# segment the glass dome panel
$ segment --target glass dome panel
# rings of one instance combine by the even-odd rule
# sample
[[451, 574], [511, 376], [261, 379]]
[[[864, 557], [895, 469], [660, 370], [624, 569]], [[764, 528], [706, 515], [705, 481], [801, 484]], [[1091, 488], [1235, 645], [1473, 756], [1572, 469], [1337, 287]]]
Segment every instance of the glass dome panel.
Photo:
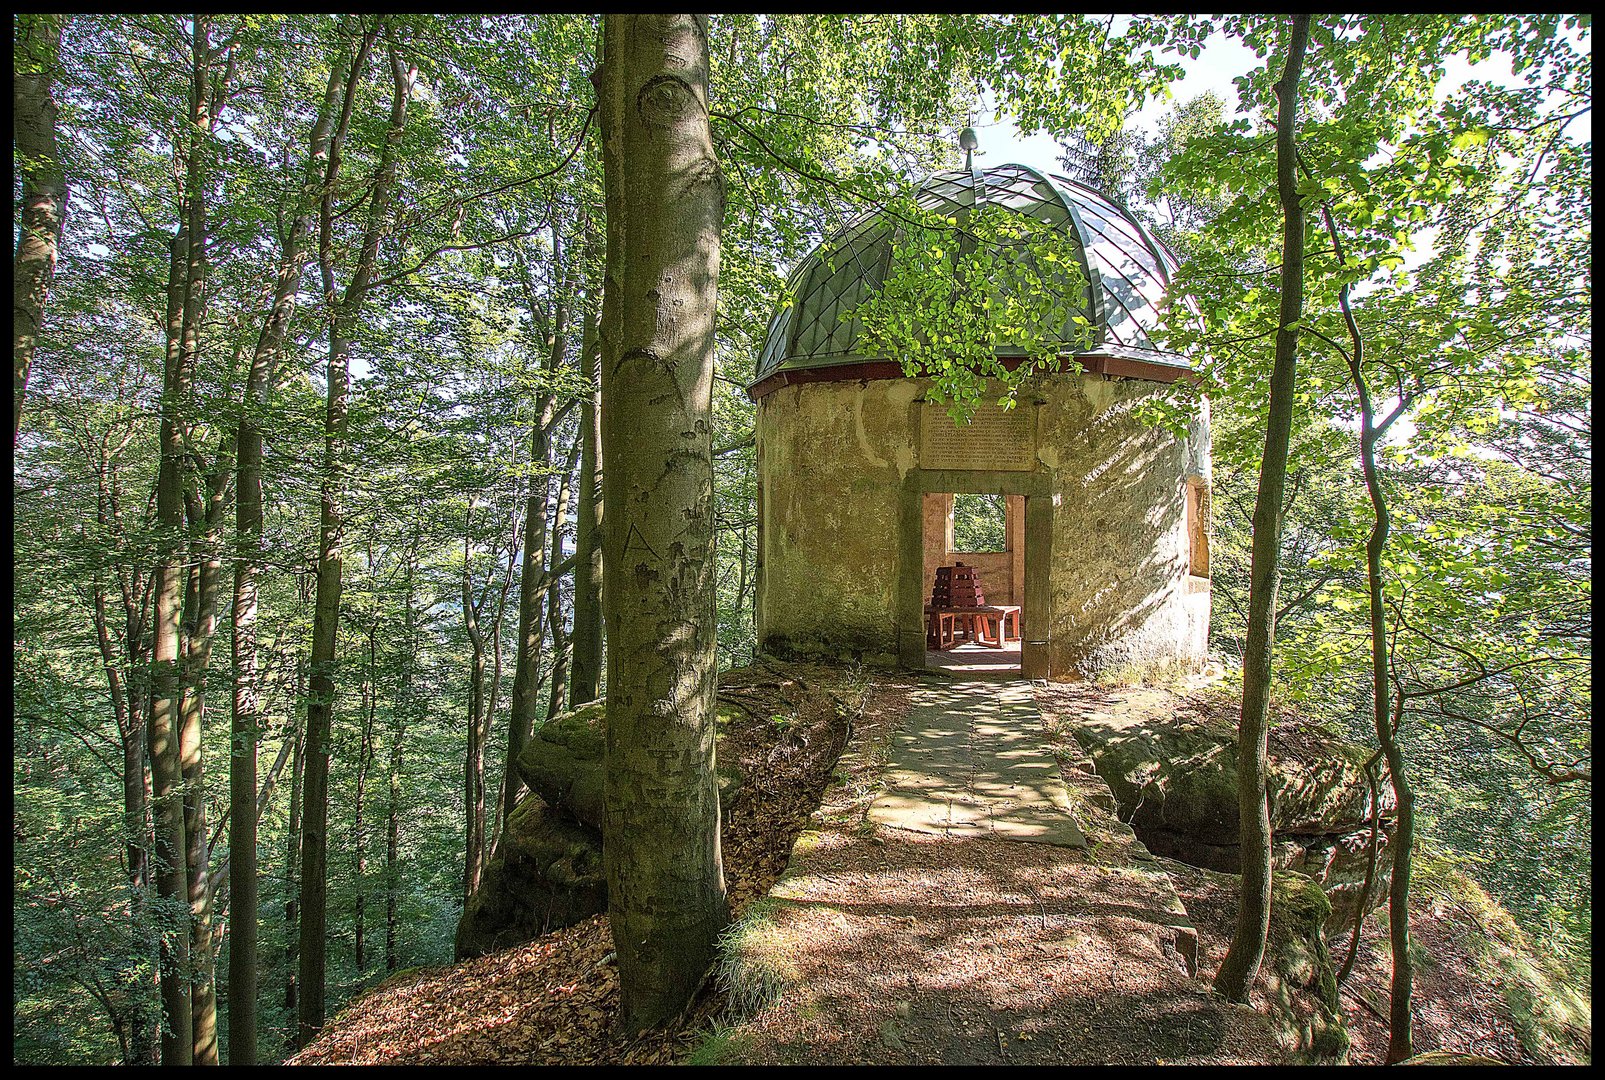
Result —
[[[1063, 176], [1044, 174], [1024, 165], [1010, 164], [987, 170], [956, 170], [936, 173], [923, 184], [915, 199], [924, 208], [955, 217], [978, 204], [1002, 207], [1065, 231], [1072, 239], [1088, 283], [1087, 296], [1076, 307], [1092, 324], [1092, 345], [1081, 345], [1074, 320], [1068, 320], [1061, 334], [1068, 355], [1127, 355], [1179, 367], [1189, 366], [1184, 357], [1157, 352], [1152, 335], [1176, 262], [1122, 207], [1095, 191]], [[889, 271], [896, 230], [879, 212], [864, 215], [833, 236], [797, 266], [771, 320], [754, 381], [760, 381], [780, 371], [884, 359], [864, 353], [862, 325], [851, 310], [878, 291]], [[1000, 345], [1001, 355], [1020, 355], [1018, 346]], [[1000, 257], [1030, 257], [999, 250]]]

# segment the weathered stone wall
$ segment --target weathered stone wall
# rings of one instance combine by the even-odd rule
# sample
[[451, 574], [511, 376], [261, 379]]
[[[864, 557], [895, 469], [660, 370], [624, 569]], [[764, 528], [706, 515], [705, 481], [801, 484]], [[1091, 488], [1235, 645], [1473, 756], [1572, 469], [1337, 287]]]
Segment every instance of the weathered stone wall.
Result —
[[1039, 383], [1038, 458], [1054, 474], [1056, 499], [1053, 517], [1051, 671], [1060, 676], [1137, 675], [1160, 666], [1198, 667], [1207, 656], [1208, 584], [1189, 580], [1185, 506], [1185, 477], [1209, 475], [1207, 417], [1200, 417], [1185, 440], [1143, 422], [1134, 413], [1142, 400], [1165, 389], [1149, 382], [1057, 373]]
[[761, 399], [756, 425], [761, 464], [763, 552], [759, 636], [761, 646], [778, 655], [854, 657], [889, 666], [897, 660], [895, 601], [898, 565], [899, 499], [903, 479], [914, 465], [915, 449], [909, 433], [909, 407], [919, 390], [912, 380], [882, 380], [870, 382], [816, 383], [784, 387]]
[[[1209, 477], [1207, 416], [1200, 416], [1185, 439], [1145, 424], [1134, 413], [1141, 399], [1166, 389], [1153, 383], [1060, 373], [1040, 379], [1019, 407], [1037, 409], [1035, 479], [1048, 479], [1053, 503], [1049, 576], [1051, 671], [1061, 676], [1139, 675], [1157, 668], [1200, 666], [1206, 656], [1208, 582], [1190, 575], [1184, 485], [1188, 476]], [[913, 404], [925, 387], [921, 379], [806, 383], [784, 387], [762, 398], [758, 410], [762, 535], [758, 636], [761, 646], [777, 654], [829, 655], [891, 665], [897, 656], [900, 501], [911, 471], [918, 468], [919, 429]], [[919, 520], [927, 535], [918, 547], [921, 592], [927, 596], [935, 548], [947, 546], [930, 533], [941, 523], [942, 499], [921, 498]], [[988, 586], [1023, 603], [1025, 575], [999, 561]], [[1015, 529], [1016, 564], [1026, 550], [1023, 522]]]

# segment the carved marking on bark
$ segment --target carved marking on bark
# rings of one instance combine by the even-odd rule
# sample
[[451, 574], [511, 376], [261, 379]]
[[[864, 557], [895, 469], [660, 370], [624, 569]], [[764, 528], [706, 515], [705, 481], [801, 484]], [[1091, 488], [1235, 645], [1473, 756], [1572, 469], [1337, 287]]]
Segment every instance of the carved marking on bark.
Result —
[[641, 532], [637, 524], [632, 522], [623, 549], [624, 554], [628, 556], [630, 552], [638, 547], [643, 549], [654, 561], [662, 558]]
[[705, 112], [700, 100], [685, 80], [676, 75], [662, 74], [648, 80], [637, 94], [636, 108], [643, 122], [653, 127], [667, 127], [678, 122], [690, 112], [692, 108]]

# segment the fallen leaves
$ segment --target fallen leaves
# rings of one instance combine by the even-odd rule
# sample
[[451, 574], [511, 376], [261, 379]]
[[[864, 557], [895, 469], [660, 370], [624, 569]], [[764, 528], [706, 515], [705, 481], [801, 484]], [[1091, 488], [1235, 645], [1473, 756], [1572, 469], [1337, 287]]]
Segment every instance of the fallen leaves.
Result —
[[[701, 1039], [708, 1020], [721, 1004], [715, 992], [706, 990], [678, 1024], [626, 1042], [612, 1037], [619, 992], [612, 937], [605, 916], [597, 916], [518, 947], [446, 967], [420, 970], [388, 980], [353, 1002], [288, 1064], [668, 1064], [682, 1060]], [[741, 702], [735, 716], [723, 725], [717, 744], [718, 761], [737, 763], [742, 779], [720, 833], [733, 917], [769, 890], [785, 868], [793, 842], [818, 803], [849, 729], [844, 701], [852, 696], [841, 671], [773, 667], [725, 672], [721, 680], [721, 700]]]

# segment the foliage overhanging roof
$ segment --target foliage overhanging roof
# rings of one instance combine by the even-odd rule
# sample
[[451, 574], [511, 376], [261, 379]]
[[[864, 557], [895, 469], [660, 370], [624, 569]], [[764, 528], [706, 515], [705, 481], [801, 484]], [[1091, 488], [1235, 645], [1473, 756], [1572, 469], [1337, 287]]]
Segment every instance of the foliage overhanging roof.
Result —
[[[921, 207], [954, 217], [978, 204], [998, 206], [1063, 230], [1073, 239], [1088, 286], [1076, 311], [1092, 325], [1092, 345], [1076, 349], [1073, 322], [1064, 329], [1065, 356], [1114, 356], [1186, 368], [1187, 358], [1157, 350], [1150, 332], [1160, 323], [1159, 305], [1177, 265], [1167, 249], [1124, 209], [1093, 189], [1060, 175], [1047, 175], [1025, 165], [1009, 164], [994, 168], [937, 172], [923, 184], [915, 199]], [[854, 364], [880, 358], [866, 353], [860, 319], [841, 316], [878, 291], [890, 270], [896, 230], [882, 212], [872, 212], [849, 224], [799, 263], [772, 318], [755, 375], [755, 384], [781, 371]], [[997, 349], [1001, 356], [1020, 355], [1022, 349], [1004, 344]]]

